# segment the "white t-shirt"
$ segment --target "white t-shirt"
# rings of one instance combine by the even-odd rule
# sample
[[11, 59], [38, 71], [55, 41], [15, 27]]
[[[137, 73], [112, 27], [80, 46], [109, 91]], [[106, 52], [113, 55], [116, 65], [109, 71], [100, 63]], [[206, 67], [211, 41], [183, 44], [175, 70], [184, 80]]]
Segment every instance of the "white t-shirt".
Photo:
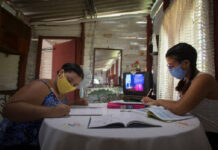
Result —
[[[190, 112], [193, 114], [197, 116], [201, 122], [205, 130], [210, 132], [214, 132], [218, 133], [218, 100], [204, 99]], [[205, 73], [199, 72], [195, 78], [198, 76], [202, 74], [207, 74]]]

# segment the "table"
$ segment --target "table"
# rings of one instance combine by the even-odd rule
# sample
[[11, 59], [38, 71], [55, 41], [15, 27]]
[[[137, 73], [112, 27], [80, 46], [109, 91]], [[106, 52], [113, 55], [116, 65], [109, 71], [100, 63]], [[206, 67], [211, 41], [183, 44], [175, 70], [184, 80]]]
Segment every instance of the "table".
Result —
[[[170, 150], [168, 149], [177, 150], [210, 150], [211, 148], [208, 141], [203, 129], [199, 121], [196, 117], [186, 120], [169, 123], [162, 122], [151, 118], [146, 118], [146, 121], [155, 121], [163, 127], [139, 128], [129, 128], [97, 129], [88, 129], [87, 127], [90, 116], [68, 116], [63, 118], [46, 118], [43, 122], [39, 134], [39, 139], [41, 150]], [[105, 103], [100, 104], [90, 104], [90, 106], [95, 106], [102, 107], [103, 111], [103, 114], [118, 114], [127, 115], [127, 112], [122, 112], [118, 109], [107, 109]]]

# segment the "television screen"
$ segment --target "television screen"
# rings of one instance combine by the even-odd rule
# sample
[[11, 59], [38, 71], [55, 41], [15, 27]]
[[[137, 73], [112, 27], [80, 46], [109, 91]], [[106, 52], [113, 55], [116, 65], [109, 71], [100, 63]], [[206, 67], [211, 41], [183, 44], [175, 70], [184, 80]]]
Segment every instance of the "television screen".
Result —
[[153, 80], [151, 72], [138, 72], [134, 74], [128, 73], [124, 73], [123, 76], [123, 88], [124, 94], [129, 95], [138, 95], [145, 96], [149, 90], [153, 87]]
[[144, 74], [133, 74], [135, 75], [131, 74], [126, 74], [126, 90], [133, 91], [143, 91], [144, 89]]

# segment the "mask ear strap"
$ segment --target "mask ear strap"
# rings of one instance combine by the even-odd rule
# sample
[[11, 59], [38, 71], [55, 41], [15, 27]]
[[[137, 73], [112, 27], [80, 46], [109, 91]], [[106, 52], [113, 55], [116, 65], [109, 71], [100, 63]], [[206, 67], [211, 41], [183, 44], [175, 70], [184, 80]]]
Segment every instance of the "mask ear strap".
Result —
[[62, 78], [64, 75], [64, 71], [61, 75], [61, 73], [58, 74], [59, 78]]

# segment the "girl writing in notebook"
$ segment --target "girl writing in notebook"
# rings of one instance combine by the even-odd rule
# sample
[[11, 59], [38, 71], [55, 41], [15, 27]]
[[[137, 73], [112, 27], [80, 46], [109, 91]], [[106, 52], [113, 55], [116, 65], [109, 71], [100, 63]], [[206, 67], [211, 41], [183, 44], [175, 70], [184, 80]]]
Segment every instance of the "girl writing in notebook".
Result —
[[[40, 80], [36, 80], [31, 82], [16, 92], [6, 103], [3, 109], [3, 114], [5, 118], [0, 125], [0, 150], [5, 149], [23, 149], [21, 150], [30, 149], [39, 149], [38, 134], [40, 127], [43, 118], [62, 117], [68, 115], [70, 111], [70, 107], [66, 104], [62, 104], [62, 98], [64, 98], [66, 93], [74, 91], [84, 77], [83, 71], [79, 65], [70, 63], [65, 63], [54, 79]], [[80, 104], [87, 105], [87, 101], [81, 100], [76, 103]]]
[[[196, 68], [197, 57], [197, 53], [195, 49], [191, 45], [184, 43], [179, 43], [168, 50], [166, 54], [166, 60], [168, 64], [168, 69], [171, 75], [176, 78], [180, 80], [176, 88], [180, 93], [181, 97], [178, 101], [158, 99], [159, 100], [154, 100], [148, 97], [145, 97], [141, 100], [146, 103], [164, 107], [174, 113], [180, 115], [182, 115], [188, 112], [192, 112], [194, 114], [199, 118], [205, 129], [208, 135], [212, 135], [217, 137], [218, 131], [218, 84], [214, 78], [214, 77], [209, 74], [201, 72]], [[209, 139], [210, 140], [210, 136]]]

